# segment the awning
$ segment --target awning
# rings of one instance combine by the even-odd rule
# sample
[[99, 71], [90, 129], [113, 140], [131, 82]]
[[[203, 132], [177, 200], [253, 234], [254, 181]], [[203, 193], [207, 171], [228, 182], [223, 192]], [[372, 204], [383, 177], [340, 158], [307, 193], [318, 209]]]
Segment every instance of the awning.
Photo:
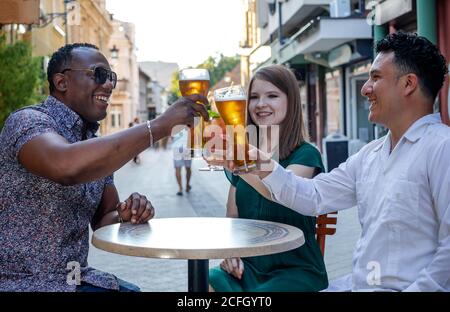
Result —
[[316, 52], [326, 52], [347, 42], [357, 39], [372, 39], [372, 28], [364, 18], [325, 18], [321, 17], [314, 20], [291, 37], [286, 44], [282, 46], [279, 55], [279, 62], [282, 63], [286, 62], [300, 54], [306, 54]]

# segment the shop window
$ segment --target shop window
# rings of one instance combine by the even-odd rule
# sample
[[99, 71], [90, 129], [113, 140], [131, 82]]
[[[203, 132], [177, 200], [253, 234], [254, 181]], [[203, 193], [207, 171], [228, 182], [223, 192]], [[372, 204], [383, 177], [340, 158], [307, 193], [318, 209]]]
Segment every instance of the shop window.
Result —
[[327, 131], [326, 135], [331, 134], [337, 132], [343, 132], [340, 123], [341, 118], [340, 105], [340, 83], [341, 77], [339, 69], [331, 72], [326, 73], [325, 79], [326, 85], [326, 104], [327, 106], [326, 111], [327, 115], [326, 122], [326, 127]]

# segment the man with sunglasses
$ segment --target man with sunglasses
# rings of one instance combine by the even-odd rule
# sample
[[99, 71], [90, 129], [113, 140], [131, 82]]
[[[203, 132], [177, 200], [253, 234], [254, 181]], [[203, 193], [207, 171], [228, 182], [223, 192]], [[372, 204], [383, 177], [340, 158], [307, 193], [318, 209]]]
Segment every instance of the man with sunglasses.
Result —
[[47, 71], [50, 95], [43, 103], [16, 111], [8, 118], [0, 135], [0, 235], [2, 242], [0, 253], [0, 291], [130, 291], [139, 290], [136, 286], [118, 279], [113, 275], [90, 268], [87, 264], [89, 229], [89, 223], [93, 230], [106, 225], [119, 222], [143, 223], [154, 217], [154, 208], [146, 197], [135, 192], [121, 203], [113, 181], [113, 172], [160, 139], [170, 135], [173, 127], [177, 125], [192, 125], [194, 116], [199, 115], [208, 118], [207, 112], [199, 102], [207, 103], [206, 98], [196, 95], [179, 99], [164, 114], [148, 123], [144, 123], [108, 136], [96, 137], [98, 122], [106, 117], [109, 98], [117, 82], [117, 75], [111, 70], [107, 60], [93, 44], [68, 44], [54, 53], [49, 63]]

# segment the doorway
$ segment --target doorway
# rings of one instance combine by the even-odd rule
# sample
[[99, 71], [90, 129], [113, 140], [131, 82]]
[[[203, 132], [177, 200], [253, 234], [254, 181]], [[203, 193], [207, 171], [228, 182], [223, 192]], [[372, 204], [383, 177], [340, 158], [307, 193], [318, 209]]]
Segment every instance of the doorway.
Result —
[[351, 97], [352, 115], [351, 121], [353, 138], [361, 141], [367, 143], [375, 139], [375, 124], [372, 124], [368, 119], [369, 112], [369, 108], [370, 104], [366, 97], [361, 95], [361, 90], [364, 84], [367, 80], [367, 77], [363, 76], [359, 76], [351, 79]]

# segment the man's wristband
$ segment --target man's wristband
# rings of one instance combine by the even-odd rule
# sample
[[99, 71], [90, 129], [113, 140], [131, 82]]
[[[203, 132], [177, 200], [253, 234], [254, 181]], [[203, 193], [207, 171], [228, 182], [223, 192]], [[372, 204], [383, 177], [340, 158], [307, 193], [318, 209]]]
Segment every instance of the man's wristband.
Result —
[[151, 124], [149, 120], [147, 120], [147, 126], [149, 134], [150, 139], [149, 137], [150, 146], [148, 147], [152, 147], [154, 142], [153, 136], [151, 128]]

